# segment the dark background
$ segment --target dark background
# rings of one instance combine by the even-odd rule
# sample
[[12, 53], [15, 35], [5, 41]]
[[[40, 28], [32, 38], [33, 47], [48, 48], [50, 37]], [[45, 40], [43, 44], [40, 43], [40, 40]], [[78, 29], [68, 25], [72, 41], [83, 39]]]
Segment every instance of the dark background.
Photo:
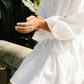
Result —
[[[24, 5], [21, 1], [22, 0], [0, 0], [1, 15], [0, 24], [0, 40], [4, 40], [12, 42], [17, 44], [31, 48], [33, 48], [35, 46], [36, 42], [32, 40], [32, 35], [33, 37], [34, 32], [32, 32], [27, 34], [23, 34], [19, 33], [16, 31], [15, 30], [14, 26], [15, 26], [17, 22], [25, 22], [26, 21], [26, 17], [31, 16], [29, 15], [33, 15], [33, 12], [32, 12], [25, 6]], [[32, 1], [33, 3], [33, 0]]]

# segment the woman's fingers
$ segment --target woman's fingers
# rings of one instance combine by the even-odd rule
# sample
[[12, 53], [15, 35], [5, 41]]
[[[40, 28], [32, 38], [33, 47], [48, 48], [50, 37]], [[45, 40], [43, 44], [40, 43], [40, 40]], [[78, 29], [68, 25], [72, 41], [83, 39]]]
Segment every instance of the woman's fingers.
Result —
[[18, 22], [17, 25], [20, 26], [27, 26], [27, 23], [25, 22]]
[[18, 30], [23, 30], [32, 29], [28, 26], [15, 26], [15, 29]]
[[19, 22], [18, 21], [17, 26], [30, 26], [31, 24], [31, 22]]
[[32, 29], [28, 29], [26, 30], [16, 30], [20, 33], [25, 33], [23, 34], [28, 33], [32, 32]]
[[28, 33], [34, 31], [34, 27], [32, 26], [24, 26], [26, 27], [22, 26], [15, 26], [15, 30], [21, 33]]
[[30, 21], [36, 18], [36, 17], [32, 15], [28, 17], [25, 19], [28, 21]]
[[[34, 27], [32, 30], [32, 27], [28, 26], [25, 27], [21, 26], [15, 26], [15, 30], [17, 31], [21, 31], [19, 30], [24, 31], [28, 31], [30, 28], [32, 32], [34, 30]], [[36, 28], [36, 31], [39, 31], [39, 28]]]

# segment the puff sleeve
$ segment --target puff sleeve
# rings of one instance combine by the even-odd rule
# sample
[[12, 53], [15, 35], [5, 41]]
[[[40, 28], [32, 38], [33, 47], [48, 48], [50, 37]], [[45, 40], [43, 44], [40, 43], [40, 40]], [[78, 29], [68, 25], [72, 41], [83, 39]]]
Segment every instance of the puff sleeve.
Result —
[[69, 10], [67, 12], [66, 16], [63, 18], [58, 19], [60, 18], [56, 18], [60, 16], [55, 15], [57, 16], [53, 16], [49, 18], [45, 19], [45, 21], [46, 21], [48, 25], [50, 30], [51, 30], [51, 32], [56, 39], [61, 40], [68, 40], [76, 38], [83, 30], [84, 28], [84, 0], [73, 0], [70, 5]]

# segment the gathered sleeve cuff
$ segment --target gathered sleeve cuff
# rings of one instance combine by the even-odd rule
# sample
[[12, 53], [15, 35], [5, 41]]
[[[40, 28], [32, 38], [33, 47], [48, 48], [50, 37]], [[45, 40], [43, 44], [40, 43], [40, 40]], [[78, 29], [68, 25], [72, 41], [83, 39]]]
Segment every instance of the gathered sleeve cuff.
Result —
[[53, 39], [54, 38], [51, 32], [46, 31], [42, 29], [38, 30], [40, 31], [36, 31], [32, 39], [36, 40], [38, 42], [42, 41], [46, 39]]
[[68, 40], [76, 38], [82, 31], [84, 28], [84, 12], [77, 12], [69, 16], [62, 19], [58, 16], [60, 18], [57, 18], [57, 16], [55, 16], [45, 19], [45, 20], [47, 23], [50, 30], [54, 37], [55, 38], [59, 40]]

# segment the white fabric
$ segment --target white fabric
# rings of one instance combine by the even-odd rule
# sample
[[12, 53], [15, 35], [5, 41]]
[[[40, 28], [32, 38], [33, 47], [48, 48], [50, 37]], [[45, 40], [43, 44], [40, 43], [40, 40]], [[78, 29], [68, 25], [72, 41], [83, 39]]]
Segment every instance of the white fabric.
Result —
[[39, 32], [36, 32], [33, 37], [34, 40], [38, 41], [38, 43], [35, 47], [33, 51], [26, 57], [19, 68], [14, 75], [10, 80], [12, 83], [13, 84], [82, 84], [82, 82], [84, 78], [84, 0], [41, 0], [41, 2], [38, 8], [37, 12], [38, 16], [40, 16], [44, 17], [51, 31], [52, 32], [50, 32], [40, 29]]

